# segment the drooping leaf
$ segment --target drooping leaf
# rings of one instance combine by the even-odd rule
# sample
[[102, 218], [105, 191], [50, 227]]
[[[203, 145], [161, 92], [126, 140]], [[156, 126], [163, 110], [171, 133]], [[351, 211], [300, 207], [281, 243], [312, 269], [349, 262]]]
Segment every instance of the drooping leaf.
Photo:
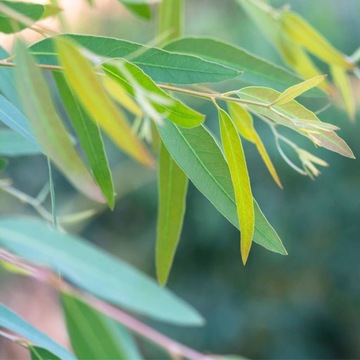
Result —
[[15, 333], [20, 336], [23, 337], [35, 345], [43, 348], [55, 355], [64, 360], [75, 360], [75, 357], [69, 352], [51, 339], [45, 334], [41, 332], [34, 327], [29, 323], [19, 316], [14, 312], [8, 308], [1, 304], [0, 305], [0, 326]]
[[113, 304], [124, 308], [159, 320], [181, 325], [197, 326], [202, 324], [203, 320], [198, 312], [164, 288], [160, 287], [156, 282], [124, 262], [105, 252], [94, 245], [82, 239], [56, 230], [46, 222], [22, 217], [1, 217], [0, 222], [0, 246], [1, 246], [31, 262], [53, 270], [55, 273], [59, 273], [73, 284], [88, 292]]
[[42, 154], [40, 148], [27, 140], [16, 132], [12, 130], [4, 129], [0, 129], [0, 156], [28, 156]]
[[0, 3], [0, 32], [5, 32], [3, 33], [9, 34], [20, 31], [30, 26], [34, 23], [42, 18], [54, 15], [61, 11], [61, 9], [55, 6], [51, 5], [44, 5], [22, 2], [18, 2], [2, 0]]
[[246, 139], [256, 145], [258, 151], [270, 173], [274, 180], [281, 189], [282, 185], [279, 178], [274, 166], [266, 150], [260, 137], [256, 131], [253, 124], [253, 119], [250, 113], [239, 104], [234, 102], [228, 102], [228, 106], [230, 113], [236, 127], [241, 135]]
[[255, 220], [254, 205], [250, 181], [241, 140], [235, 127], [230, 117], [223, 109], [219, 108], [218, 110], [220, 125], [221, 138], [225, 155], [228, 165], [233, 185], [239, 223], [241, 231], [241, 254], [244, 265], [246, 264], [249, 254], [251, 248], [254, 231]]
[[141, 356], [131, 335], [125, 328], [121, 327], [113, 320], [102, 314], [81, 300], [69, 294], [63, 293], [61, 297], [63, 309], [70, 341], [76, 355], [80, 359], [125, 359], [140, 360]]
[[[160, 135], [171, 156], [203, 195], [215, 206], [220, 213], [232, 223], [235, 227], [239, 228], [234, 192], [229, 169], [221, 150], [213, 137], [204, 126], [188, 129], [179, 127], [169, 121], [165, 121], [163, 125], [158, 127]], [[268, 222], [256, 202], [254, 202], [255, 220], [255, 224], [254, 241], [267, 249], [281, 254], [286, 255], [287, 253], [278, 235]]]
[[131, 128], [122, 114], [111, 101], [101, 83], [90, 64], [73, 43], [65, 38], [57, 38], [56, 42], [57, 46], [59, 59], [64, 69], [65, 76], [70, 87], [89, 116], [102, 127], [113, 141], [124, 151], [142, 164], [149, 166], [153, 166], [153, 159], [145, 147], [131, 130]]
[[72, 35], [69, 34], [45, 39], [31, 46], [30, 50], [36, 57], [40, 63], [52, 65], [58, 64], [57, 55], [54, 45], [54, 39], [61, 38], [69, 38], [75, 41], [80, 45], [91, 52], [106, 59], [119, 58], [124, 58], [129, 60], [138, 66], [155, 81], [160, 82], [176, 84], [186, 84], [216, 82], [233, 78], [239, 75], [239, 71], [216, 63], [205, 60], [195, 56], [174, 53], [128, 41], [114, 38], [86, 35]]
[[[131, 95], [135, 97], [139, 97], [139, 91], [143, 97], [147, 98], [153, 107], [158, 113], [172, 121], [184, 127], [192, 127], [197, 126], [204, 121], [204, 117], [205, 116], [190, 108], [177, 99], [169, 95], [158, 87], [149, 76], [145, 74], [142, 70], [132, 63], [126, 62], [119, 62], [111, 61], [103, 64], [104, 72], [112, 79], [119, 82], [127, 91]], [[131, 78], [130, 80], [125, 74], [128, 73]], [[162, 101], [157, 101], [158, 98]]]
[[337, 66], [331, 66], [330, 68], [334, 83], [335, 83], [338, 88], [340, 92], [348, 115], [351, 120], [354, 120], [355, 116], [356, 106], [352, 89], [349, 77], [345, 70], [341, 67]]
[[[351, 150], [345, 142], [333, 131], [325, 124], [323, 128], [320, 127], [322, 123], [314, 113], [307, 109], [295, 100], [293, 100], [285, 104], [268, 107], [251, 104], [248, 105], [249, 108], [260, 114], [264, 115], [274, 121], [290, 128], [309, 138], [318, 145], [352, 159], [354, 156]], [[248, 87], [241, 89], [238, 93], [239, 97], [245, 100], [250, 100], [270, 105], [276, 101], [280, 94], [279, 92], [269, 88], [261, 87]], [[310, 124], [312, 124], [311, 131], [304, 130], [304, 125], [308, 119]], [[319, 123], [319, 129], [314, 132], [313, 122], [314, 121]], [[296, 125], [299, 119], [301, 123], [301, 127]]]
[[55, 164], [75, 187], [85, 195], [96, 201], [103, 202], [103, 197], [101, 193], [79, 155], [76, 151], [68, 134], [56, 111], [44, 78], [43, 77], [33, 58], [27, 51], [24, 44], [19, 41], [15, 45], [17, 63], [15, 76], [18, 89], [25, 113], [28, 117], [35, 135], [43, 151]]
[[28, 347], [30, 354], [31, 360], [62, 360], [47, 350], [43, 348], [35, 346], [30, 346]]
[[162, 38], [163, 42], [168, 39], [174, 39], [179, 37], [182, 35], [183, 21], [183, 0], [169, 0], [160, 2], [159, 13], [159, 28], [158, 33]]
[[[301, 79], [287, 70], [280, 67], [256, 56], [239, 47], [216, 39], [200, 37], [186, 37], [174, 41], [167, 44], [164, 48], [166, 50], [182, 53], [197, 55], [207, 60], [216, 62], [243, 72], [239, 80], [252, 84], [273, 87], [281, 91], [295, 84], [299, 83]], [[314, 89], [307, 94], [308, 96], [321, 95], [320, 91]]]
[[91, 167], [92, 172], [106, 199], [111, 209], [114, 207], [114, 190], [111, 172], [108, 163], [108, 161], [98, 124], [93, 122], [77, 101], [62, 73], [58, 72], [54, 72], [53, 75], [57, 85], [58, 90], [65, 108], [79, 138], [81, 146]]
[[287, 103], [310, 89], [319, 85], [326, 77], [326, 75], [319, 75], [304, 81], [289, 88], [282, 92], [272, 105], [282, 105]]
[[187, 177], [174, 161], [171, 157], [165, 146], [161, 143], [159, 158], [159, 183], [158, 187], [159, 195], [156, 248], [156, 268], [158, 280], [162, 286], [166, 284], [171, 268], [181, 233], [186, 204], [186, 197], [188, 181]]
[[304, 19], [295, 13], [289, 12], [281, 12], [280, 21], [282, 27], [288, 36], [294, 41], [306, 48], [307, 50], [315, 55], [328, 64], [340, 66], [345, 69], [354, 69], [355, 65], [348, 61], [345, 56], [336, 49], [315, 29]]

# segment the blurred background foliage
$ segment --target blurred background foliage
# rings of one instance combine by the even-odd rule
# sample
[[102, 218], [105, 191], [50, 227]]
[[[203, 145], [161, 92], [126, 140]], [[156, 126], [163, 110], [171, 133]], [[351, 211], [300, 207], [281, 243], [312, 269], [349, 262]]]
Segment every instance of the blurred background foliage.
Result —
[[[245, 147], [254, 193], [265, 213], [282, 238], [290, 256], [284, 257], [268, 252], [255, 244], [246, 267], [241, 264], [237, 230], [228, 223], [194, 187], [190, 184], [184, 229], [168, 287], [200, 310], [208, 323], [202, 328], [176, 328], [153, 322], [151, 325], [187, 344], [205, 352], [240, 354], [250, 358], [286, 359], [327, 358], [360, 359], [360, 223], [358, 218], [360, 210], [359, 186], [360, 182], [359, 160], [350, 160], [329, 152], [314, 148], [309, 142], [306, 147], [330, 163], [330, 168], [324, 168], [320, 177], [313, 181], [296, 173], [285, 164], [275, 149], [273, 138], [267, 128], [256, 122], [257, 128], [262, 136], [281, 178], [284, 190], [278, 189], [268, 173], [253, 145], [246, 143]], [[155, 278], [154, 256], [157, 201], [155, 174], [130, 163], [107, 141], [110, 160], [114, 168], [119, 200], [114, 212], [104, 211], [89, 221], [69, 228], [126, 260]], [[185, 34], [213, 36], [232, 42], [278, 64], [283, 64], [276, 52], [233, 0], [186, 1]], [[360, 32], [358, 17], [360, 10], [360, 0], [301, 0], [286, 1], [317, 28], [340, 50], [350, 55], [359, 46]], [[68, 26], [74, 31], [114, 36], [145, 43], [153, 41], [156, 28], [156, 19], [148, 23], [134, 18], [115, 1], [99, 1], [96, 9], [82, 11]], [[44, 157], [11, 159], [2, 177], [12, 177], [15, 187], [35, 196], [47, 181], [47, 166]], [[348, 143], [356, 156], [360, 158], [360, 117], [353, 125], [342, 110], [333, 107], [320, 114], [321, 120], [341, 126], [341, 135]], [[93, 205], [75, 193], [56, 171], [55, 181], [58, 212], [70, 213]], [[32, 209], [0, 191], [0, 214], [33, 213]], [[205, 123], [217, 133], [217, 115], [207, 103], [188, 99], [189, 103], [208, 115]], [[142, 347], [148, 358], [161, 358], [162, 354], [149, 344]], [[1, 271], [0, 278], [3, 287], [18, 278]], [[39, 302], [29, 299], [24, 316], [34, 307], [39, 306]], [[20, 292], [22, 297], [28, 297], [25, 287], [5, 287]], [[285, 4], [284, 0], [271, 0], [271, 4], [278, 7]], [[51, 323], [51, 316], [41, 320]], [[359, 95], [360, 86], [353, 81]], [[4, 292], [1, 299], [6, 302]]]

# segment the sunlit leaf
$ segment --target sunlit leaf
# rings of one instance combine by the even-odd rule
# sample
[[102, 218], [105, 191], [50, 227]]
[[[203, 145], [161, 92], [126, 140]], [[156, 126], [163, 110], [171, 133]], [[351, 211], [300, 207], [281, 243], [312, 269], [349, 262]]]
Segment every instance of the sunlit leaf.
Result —
[[165, 146], [161, 143], [159, 158], [159, 183], [158, 187], [159, 195], [158, 215], [157, 226], [156, 259], [156, 264], [157, 276], [160, 284], [165, 285], [169, 275], [181, 233], [186, 204], [186, 197], [188, 180], [185, 174], [173, 160], [170, 155]]
[[43, 348], [55, 355], [64, 360], [75, 360], [75, 357], [69, 352], [51, 339], [45, 334], [41, 332], [34, 327], [29, 323], [19, 316], [14, 312], [8, 308], [1, 304], [0, 305], [0, 327], [7, 329], [26, 339], [35, 345]]
[[81, 300], [69, 294], [63, 293], [61, 297], [66, 324], [70, 341], [76, 355], [80, 359], [125, 359], [140, 360], [141, 356], [131, 335], [127, 330], [119, 325], [113, 320], [102, 314]]
[[238, 216], [241, 232], [241, 254], [244, 265], [248, 258], [253, 238], [255, 221], [254, 206], [250, 181], [243, 149], [239, 135], [229, 116], [224, 110], [219, 108], [218, 110], [220, 126], [221, 138], [233, 185]]
[[12, 130], [4, 129], [0, 129], [0, 156], [26, 156], [42, 154], [40, 148], [27, 140], [16, 132]]
[[249, 141], [255, 144], [260, 155], [274, 180], [281, 189], [282, 185], [279, 178], [274, 166], [265, 148], [261, 139], [255, 129], [253, 125], [253, 120], [251, 114], [239, 104], [234, 102], [228, 102], [228, 106], [230, 113], [232, 119], [237, 129], [242, 136]]
[[[165, 121], [163, 125], [158, 127], [159, 132], [164, 143], [172, 157], [202, 194], [215, 206], [220, 213], [232, 223], [235, 227], [239, 228], [239, 224], [232, 181], [228, 166], [222, 152], [214, 138], [204, 126], [201, 126], [189, 129], [179, 127], [169, 121]], [[253, 240], [267, 249], [281, 254], [286, 255], [287, 253], [279, 237], [275, 231], [271, 226], [261, 211], [256, 201], [254, 201], [255, 221], [255, 230]]]
[[318, 86], [326, 77], [326, 75], [319, 75], [317, 76], [312, 78], [304, 81], [289, 88], [282, 92], [272, 105], [280, 105], [285, 104], [290, 101], [294, 99], [303, 93], [314, 87]]
[[355, 116], [356, 106], [355, 102], [352, 88], [349, 77], [345, 70], [341, 67], [337, 66], [331, 66], [330, 68], [334, 83], [338, 88], [340, 92], [348, 115], [351, 120], [354, 120]]
[[326, 63], [339, 66], [345, 69], [353, 69], [354, 65], [347, 60], [345, 56], [336, 49], [315, 29], [304, 19], [295, 13], [289, 12], [281, 12], [280, 20], [282, 27], [288, 36], [294, 41], [306, 48], [310, 52], [317, 56]]
[[62, 360], [47, 350], [43, 348], [35, 346], [30, 346], [28, 347], [30, 354], [31, 360]]
[[[267, 107], [256, 105], [248, 105], [249, 108], [258, 113], [264, 115], [274, 121], [290, 128], [309, 138], [318, 145], [352, 159], [354, 156], [351, 150], [348, 146], [335, 132], [330, 130], [326, 124], [323, 129], [320, 128], [322, 123], [314, 113], [307, 109], [295, 100], [294, 100], [282, 105], [275, 105], [271, 107]], [[276, 101], [280, 94], [279, 92], [269, 88], [261, 87], [248, 87], [240, 90], [238, 94], [242, 99], [256, 101], [261, 103], [270, 105]], [[314, 121], [319, 123], [319, 129], [315, 132], [313, 131], [314, 126], [312, 124], [312, 132], [304, 130], [304, 124], [306, 124], [306, 120], [310, 120], [311, 125]], [[296, 125], [297, 120], [300, 120], [302, 125], [298, 128]]]
[[168, 0], [160, 2], [159, 13], [159, 29], [158, 33], [162, 37], [163, 43], [165, 40], [176, 39], [182, 35], [183, 21], [183, 0]]
[[43, 151], [55, 164], [75, 187], [85, 195], [96, 201], [103, 202], [103, 197], [101, 193], [79, 155], [76, 151], [68, 134], [56, 111], [45, 81], [33, 58], [27, 51], [24, 44], [19, 41], [15, 45], [16, 53], [16, 80], [19, 93], [23, 106], [25, 112], [31, 124], [34, 133]]
[[177, 99], [169, 95], [158, 87], [150, 77], [134, 64], [127, 62], [122, 62], [111, 61], [103, 64], [104, 72], [112, 79], [119, 82], [127, 90], [129, 94], [139, 99], [139, 104], [141, 107], [141, 98], [144, 98], [148, 100], [156, 111], [156, 112], [174, 122], [184, 127], [192, 127], [197, 126], [204, 121], [204, 115], [201, 114], [185, 105]]
[[54, 72], [54, 78], [64, 106], [79, 138], [81, 146], [90, 165], [92, 172], [106, 199], [111, 209], [114, 207], [114, 190], [111, 172], [108, 163], [108, 161], [98, 124], [93, 122], [74, 96], [65, 79], [62, 73], [58, 72]]
[[131, 130], [129, 125], [123, 115], [111, 101], [101, 83], [90, 64], [73, 43], [65, 38], [57, 38], [56, 42], [57, 46], [59, 59], [64, 69], [64, 72], [69, 85], [80, 102], [91, 118], [101, 126], [115, 143], [123, 150], [139, 162], [145, 165], [153, 166], [153, 159], [145, 147]]
[[91, 243], [80, 238], [56, 230], [46, 222], [22, 217], [1, 217], [0, 222], [0, 246], [31, 262], [53, 270], [56, 274], [60, 273], [64, 279], [86, 291], [113, 304], [134, 312], [167, 322], [182, 325], [197, 326], [202, 324], [203, 320], [199, 313], [166, 289], [161, 287], [153, 280], [119, 259], [105, 252]]
[[35, 55], [39, 63], [54, 65], [58, 64], [57, 53], [54, 44], [54, 40], [61, 38], [70, 38], [83, 47], [93, 53], [105, 59], [120, 58], [124, 58], [129, 60], [138, 66], [155, 81], [176, 84], [186, 84], [216, 82], [233, 78], [239, 75], [239, 71], [198, 57], [184, 54], [173, 53], [159, 49], [124, 40], [113, 38], [89, 35], [74, 35], [69, 34], [45, 39], [31, 46], [30, 51]]

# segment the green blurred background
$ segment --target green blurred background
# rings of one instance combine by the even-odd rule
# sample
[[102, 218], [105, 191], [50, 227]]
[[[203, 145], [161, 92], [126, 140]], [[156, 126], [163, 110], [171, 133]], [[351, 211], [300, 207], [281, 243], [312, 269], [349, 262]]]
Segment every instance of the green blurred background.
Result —
[[[314, 148], [312, 144], [306, 142], [307, 148], [330, 163], [330, 167], [322, 169], [322, 175], [314, 181], [297, 174], [283, 161], [275, 148], [273, 139], [267, 128], [256, 122], [284, 186], [283, 190], [278, 189], [270, 177], [253, 145], [245, 143], [254, 194], [269, 219], [282, 238], [289, 253], [287, 257], [274, 254], [254, 245], [247, 266], [243, 266], [240, 258], [238, 233], [190, 183], [184, 228], [168, 287], [198, 309], [208, 322], [203, 328], [180, 328], [167, 326], [154, 322], [150, 324], [190, 346], [205, 352], [240, 354], [249, 358], [286, 359], [349, 359], [360, 358], [360, 226], [358, 218], [360, 207], [359, 185], [360, 181], [359, 160], [350, 160], [329, 152]], [[118, 168], [115, 179], [118, 184], [119, 201], [114, 212], [104, 211], [93, 221], [71, 229], [112, 252], [154, 277], [154, 256], [157, 198], [155, 175], [127, 162], [111, 144], [107, 142], [112, 164]], [[213, 36], [232, 42], [281, 65], [281, 59], [234, 0], [187, 0], [186, 6], [185, 34]], [[349, 55], [360, 46], [360, 0], [296, 0], [290, 1], [274, 0], [269, 2], [276, 7], [287, 3], [314, 25], [338, 48]], [[94, 9], [84, 21], [84, 15], [75, 20], [74, 31], [114, 36], [145, 43], [153, 41], [156, 31], [156, 20], [146, 23], [128, 14], [111, 10], [113, 1], [103, 8]], [[12, 177], [17, 187], [28, 193], [35, 195], [47, 180], [47, 169], [45, 160], [39, 157], [34, 159], [22, 158], [11, 161], [4, 175]], [[360, 157], [360, 116], [353, 125], [342, 110], [333, 107], [320, 115], [321, 119], [341, 127], [340, 135], [347, 141], [357, 157]], [[60, 211], [70, 212], [88, 205], [86, 201], [75, 196], [60, 174], [56, 173], [56, 192]], [[1, 192], [0, 197], [1, 213], [31, 212], [17, 201]], [[209, 104], [190, 99], [191, 104], [207, 114], [206, 124], [217, 133], [217, 117]], [[148, 358], [161, 358], [163, 354], [148, 344], [141, 343]], [[359, 93], [359, 80], [354, 83]], [[6, 275], [8, 280], [15, 277]]]

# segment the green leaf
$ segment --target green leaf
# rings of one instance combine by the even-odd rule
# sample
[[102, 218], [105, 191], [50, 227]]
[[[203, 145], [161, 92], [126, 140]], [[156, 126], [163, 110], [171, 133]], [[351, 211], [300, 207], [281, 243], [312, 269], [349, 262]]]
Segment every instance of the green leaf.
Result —
[[[174, 41], [167, 44], [164, 48], [166, 50], [182, 53], [197, 55], [206, 60], [213, 61], [237, 70], [244, 72], [239, 80], [252, 84], [273, 87], [281, 91], [295, 84], [299, 83], [302, 79], [288, 71], [278, 66], [256, 56], [243, 49], [220, 40], [210, 38], [198, 37], [186, 37]], [[307, 96], [322, 95], [320, 91], [314, 89], [307, 94]]]
[[62, 360], [47, 350], [43, 348], [35, 346], [29, 346], [28, 348], [30, 353], [31, 359], [32, 360]]
[[152, 16], [151, 9], [149, 5], [147, 4], [134, 4], [126, 3], [121, 0], [120, 0], [125, 6], [125, 7], [135, 15], [136, 15], [141, 18], [146, 20], [150, 20]]
[[[120, 83], [127, 91], [131, 95], [140, 100], [138, 102], [141, 107], [141, 99], [147, 98], [155, 110], [164, 117], [184, 127], [192, 127], [200, 125], [204, 120], [205, 116], [190, 108], [177, 99], [169, 95], [158, 87], [149, 76], [145, 74], [142, 70], [132, 63], [120, 61], [117, 62], [113, 60], [114, 61], [103, 63], [103, 71], [112, 79]], [[130, 75], [132, 79], [128, 79]]]
[[169, 0], [160, 2], [159, 13], [159, 27], [158, 34], [162, 37], [162, 41], [178, 38], [182, 35], [183, 23], [183, 17], [184, 11], [183, 0]]
[[27, 115], [37, 139], [42, 148], [43, 152], [48, 156], [78, 190], [93, 200], [103, 202], [103, 197], [79, 155], [76, 151], [68, 134], [56, 111], [44, 79], [39, 69], [31, 56], [27, 51], [24, 44], [18, 41], [15, 46], [17, 63], [15, 75], [20, 97], [23, 104], [24, 110]]
[[[309, 138], [317, 145], [338, 153], [346, 157], [355, 158], [351, 150], [345, 142], [333, 131], [329, 129], [328, 124], [324, 124], [323, 128], [321, 127], [322, 123], [316, 115], [296, 101], [292, 100], [285, 104], [281, 105], [276, 105], [269, 107], [265, 107], [257, 105], [248, 105], [249, 108], [258, 113], [264, 115], [274, 121], [290, 128]], [[241, 89], [238, 93], [239, 97], [245, 100], [249, 100], [259, 102], [270, 105], [276, 101], [281, 94], [277, 91], [269, 88], [261, 87], [249, 87]], [[305, 130], [304, 125], [308, 121], [311, 126], [311, 130]], [[314, 130], [313, 122], [319, 123], [319, 128]], [[297, 121], [300, 120], [301, 126], [297, 126]]]
[[[164, 143], [172, 157], [202, 194], [215, 206], [220, 213], [232, 223], [235, 227], [239, 228], [234, 192], [229, 169], [221, 150], [213, 137], [205, 127], [201, 126], [191, 129], [181, 128], [170, 122], [166, 121], [163, 126], [158, 126], [159, 133]], [[267, 249], [281, 254], [286, 255], [287, 253], [278, 235], [265, 218], [256, 202], [254, 202], [255, 220], [255, 226], [254, 241]]]
[[16, 132], [12, 130], [4, 129], [0, 129], [0, 156], [29, 156], [33, 155], [42, 154], [40, 148], [27, 140]]
[[159, 184], [158, 186], [159, 196], [156, 250], [156, 264], [157, 276], [160, 284], [165, 285], [167, 281], [172, 265], [177, 246], [180, 238], [186, 206], [186, 198], [188, 179], [184, 173], [173, 160], [165, 147], [161, 142], [159, 160]]
[[100, 125], [117, 145], [129, 155], [141, 163], [148, 166], [152, 166], [154, 161], [152, 157], [142, 142], [136, 136], [132, 131], [124, 116], [110, 99], [107, 94], [100, 81], [97, 77], [91, 65], [72, 42], [64, 38], [59, 38], [56, 40], [59, 59], [64, 69], [64, 73], [68, 83], [74, 94], [92, 119]]
[[232, 69], [228, 67], [193, 56], [174, 53], [136, 43], [114, 38], [86, 35], [72, 35], [68, 34], [52, 38], [45, 39], [31, 46], [30, 50], [37, 58], [40, 63], [52, 65], [58, 64], [56, 51], [54, 45], [54, 39], [61, 38], [70, 38], [89, 51], [106, 59], [117, 58], [126, 58], [138, 66], [155, 81], [160, 82], [176, 84], [186, 84], [216, 82], [233, 78], [239, 75], [239, 71]]
[[75, 285], [88, 292], [113, 304], [138, 313], [160, 320], [175, 324], [197, 326], [203, 323], [201, 316], [192, 308], [167, 290], [159, 286], [156, 282], [124, 262], [103, 251], [94, 245], [78, 237], [72, 236], [58, 231], [43, 221], [19, 217], [1, 217], [0, 222], [0, 245], [21, 257], [31, 262], [53, 270]]
[[253, 238], [255, 221], [254, 206], [250, 180], [247, 168], [246, 161], [241, 141], [237, 131], [229, 115], [223, 110], [223, 109], [218, 108], [220, 126], [221, 138], [233, 185], [237, 210], [238, 218], [241, 230], [241, 254], [244, 265], [246, 264], [251, 247]]
[[141, 356], [131, 335], [125, 328], [121, 327], [113, 320], [102, 314], [81, 300], [69, 294], [63, 293], [61, 297], [63, 309], [70, 341], [76, 355], [80, 359], [125, 359], [140, 360]]
[[42, 18], [57, 14], [61, 9], [55, 6], [49, 5], [44, 5], [22, 2], [18, 2], [1, 0], [0, 5], [0, 32], [5, 32], [3, 33], [9, 34], [20, 31], [30, 26], [34, 23]]
[[272, 105], [282, 105], [287, 103], [292, 100], [293, 100], [300, 95], [314, 87], [318, 86], [326, 77], [326, 75], [319, 75], [307, 80], [306, 80], [287, 89], [279, 95], [279, 96], [276, 100]]
[[35, 146], [38, 146], [38, 141], [34, 136], [28, 120], [11, 102], [4, 97], [5, 96], [0, 95], [0, 120], [6, 125], [18, 133]]
[[15, 333], [20, 336], [25, 338], [35, 345], [43, 348], [62, 359], [76, 360], [74, 356], [61, 346], [55, 342], [46, 335], [38, 330], [14, 312], [8, 308], [1, 304], [0, 305], [0, 326]]
[[8, 160], [1, 157], [0, 158], [0, 173], [4, 171], [6, 168], [8, 164]]
[[79, 138], [81, 146], [91, 167], [92, 172], [106, 199], [111, 209], [114, 207], [114, 190], [111, 172], [109, 168], [108, 161], [105, 151], [104, 146], [98, 124], [94, 123], [80, 105], [69, 87], [62, 73], [58, 72], [54, 72], [53, 74], [61, 99]]

